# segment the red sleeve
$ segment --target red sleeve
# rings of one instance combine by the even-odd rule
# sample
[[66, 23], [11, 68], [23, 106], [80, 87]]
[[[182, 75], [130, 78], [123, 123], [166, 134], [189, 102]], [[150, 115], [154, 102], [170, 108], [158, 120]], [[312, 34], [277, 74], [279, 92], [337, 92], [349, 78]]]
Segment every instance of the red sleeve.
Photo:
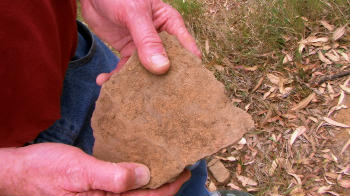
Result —
[[0, 0], [0, 41], [1, 45], [0, 50], [0, 87], [1, 91], [0, 102], [0, 147], [17, 146], [21, 146], [26, 142], [33, 140], [39, 132], [49, 127], [56, 120], [60, 118], [60, 99], [65, 71], [70, 59], [74, 53], [77, 40], [77, 33], [75, 20], [76, 14], [75, 0]]

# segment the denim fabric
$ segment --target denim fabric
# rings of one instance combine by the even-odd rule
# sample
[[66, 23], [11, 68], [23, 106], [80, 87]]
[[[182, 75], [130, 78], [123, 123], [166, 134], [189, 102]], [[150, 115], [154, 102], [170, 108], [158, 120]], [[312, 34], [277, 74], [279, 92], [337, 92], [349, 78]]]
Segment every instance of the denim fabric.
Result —
[[210, 196], [210, 194], [206, 188], [206, 186], [205, 186], [208, 174], [207, 173], [207, 165], [205, 160], [201, 160], [194, 165], [197, 167], [191, 168], [191, 176], [190, 180], [185, 183], [180, 189], [176, 196]]
[[95, 102], [99, 96], [100, 88], [96, 83], [96, 77], [101, 73], [105, 73], [109, 72], [115, 68], [119, 60], [109, 49], [107, 46], [87, 29], [82, 23], [78, 22], [78, 44], [75, 56], [70, 63], [66, 72], [63, 87], [63, 93], [61, 97], [61, 119], [57, 120], [51, 127], [39, 134], [33, 143], [50, 142], [57, 142], [79, 147], [88, 154], [92, 154], [92, 148], [94, 143], [94, 139], [90, 120], [95, 106]]
[[[95, 102], [100, 94], [100, 88], [96, 83], [96, 77], [101, 73], [106, 73], [112, 71], [116, 66], [119, 60], [103, 42], [89, 31], [82, 23], [78, 22], [78, 45], [75, 56], [70, 63], [65, 76], [63, 87], [63, 93], [61, 97], [61, 119], [58, 120], [49, 128], [40, 133], [33, 143], [54, 142], [67, 144], [80, 148], [88, 154], [92, 154], [94, 139], [91, 124], [91, 117], [95, 107]], [[205, 161], [201, 161], [190, 168], [192, 175], [190, 180], [184, 184], [177, 195], [186, 196], [206, 196], [210, 195], [205, 186], [207, 175], [206, 165]]]

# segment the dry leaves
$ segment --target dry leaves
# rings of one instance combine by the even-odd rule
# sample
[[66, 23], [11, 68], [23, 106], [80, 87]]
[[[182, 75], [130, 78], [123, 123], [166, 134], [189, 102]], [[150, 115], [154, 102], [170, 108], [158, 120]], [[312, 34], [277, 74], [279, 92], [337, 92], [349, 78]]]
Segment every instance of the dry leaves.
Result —
[[327, 21], [323, 20], [321, 20], [320, 23], [329, 31], [333, 31], [334, 29], [334, 25], [329, 24]]
[[305, 128], [307, 127], [301, 126], [297, 128], [293, 133], [290, 139], [289, 144], [291, 146], [292, 146], [296, 139], [301, 135], [305, 133], [307, 129]]
[[340, 27], [335, 30], [333, 34], [332, 39], [335, 41], [339, 39], [345, 34], [346, 26], [342, 26], [344, 27]]
[[323, 118], [325, 122], [326, 121], [328, 124], [335, 126], [345, 128], [350, 128], [350, 125], [348, 125], [338, 122], [326, 117]]
[[316, 96], [316, 94], [315, 93], [311, 93], [311, 94], [295, 106], [290, 110], [294, 111], [299, 110], [305, 108]]
[[277, 76], [273, 74], [267, 74], [267, 78], [271, 81], [270, 82], [276, 85], [279, 85], [280, 79], [281, 81], [280, 77]]
[[246, 187], [247, 185], [252, 186], [257, 186], [258, 184], [257, 182], [250, 178], [244, 176], [238, 175], [236, 176], [239, 181], [241, 182], [242, 186]]
[[343, 187], [349, 189], [350, 189], [350, 180], [349, 180], [342, 179], [338, 181], [338, 184]]
[[328, 64], [332, 64], [332, 63], [329, 59], [325, 57], [321, 51], [319, 51], [318, 54], [319, 59], [324, 63]]
[[340, 85], [340, 88], [346, 92], [346, 93], [350, 94], [350, 88], [344, 85]]
[[290, 193], [290, 196], [305, 196], [305, 191], [299, 186], [295, 187]]

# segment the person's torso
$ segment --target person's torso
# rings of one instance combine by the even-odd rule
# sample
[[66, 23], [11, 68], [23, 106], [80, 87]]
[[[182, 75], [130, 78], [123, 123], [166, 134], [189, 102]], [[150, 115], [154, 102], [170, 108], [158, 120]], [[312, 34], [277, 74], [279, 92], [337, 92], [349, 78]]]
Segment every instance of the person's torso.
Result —
[[74, 54], [77, 42], [76, 11], [76, 4], [75, 0], [0, 0], [0, 7], [0, 85], [1, 89], [0, 104], [1, 111], [0, 114], [0, 147], [19, 146], [32, 139], [41, 131], [51, 125], [60, 115], [60, 98], [65, 72], [70, 59]]

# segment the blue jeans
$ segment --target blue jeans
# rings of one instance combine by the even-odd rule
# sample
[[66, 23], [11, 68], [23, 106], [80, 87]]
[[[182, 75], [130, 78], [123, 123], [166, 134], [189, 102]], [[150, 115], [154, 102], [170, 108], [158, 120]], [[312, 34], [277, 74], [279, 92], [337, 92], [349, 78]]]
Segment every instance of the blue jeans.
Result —
[[[92, 154], [94, 142], [93, 131], [91, 127], [91, 117], [94, 110], [95, 104], [101, 89], [96, 83], [96, 77], [101, 73], [106, 73], [112, 71], [116, 66], [119, 60], [108, 47], [105, 46], [103, 42], [87, 29], [82, 23], [78, 22], [78, 46], [74, 57], [71, 61], [66, 73], [63, 86], [63, 93], [61, 97], [61, 119], [57, 120], [53, 125], [39, 134], [33, 143], [52, 142], [57, 142], [78, 147], [87, 153]], [[177, 195], [186, 196], [208, 196], [209, 194], [205, 186], [207, 175], [206, 163], [203, 159], [190, 169], [192, 173], [191, 179], [182, 186]]]

